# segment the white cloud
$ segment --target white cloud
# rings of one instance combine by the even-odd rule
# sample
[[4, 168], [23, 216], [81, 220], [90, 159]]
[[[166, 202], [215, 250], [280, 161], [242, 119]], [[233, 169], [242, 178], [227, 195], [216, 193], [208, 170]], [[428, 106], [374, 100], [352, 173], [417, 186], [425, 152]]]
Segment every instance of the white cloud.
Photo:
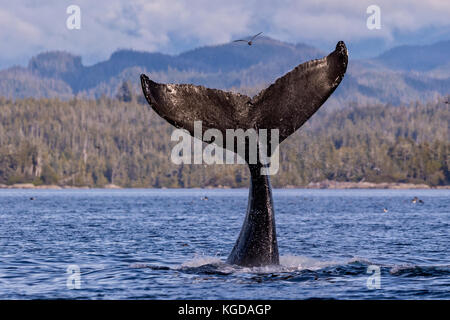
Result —
[[[112, 0], [106, 1], [78, 0], [26, 0], [20, 1], [0, 0], [0, 42], [8, 45], [2, 51], [1, 61], [22, 61], [41, 51], [50, 50], [66, 50], [88, 57], [90, 61], [107, 58], [116, 48], [131, 48], [151, 51], [178, 52], [186, 49], [190, 46], [224, 43], [238, 37], [262, 31], [267, 35], [286, 41], [315, 44], [340, 40], [355, 41], [377, 37], [393, 42], [396, 32], [413, 32], [428, 27], [450, 28], [450, 1], [436, 0], [398, 0], [394, 1], [382, 0], [342, 1], [324, 0], [245, 1], [237, 0], [217, 1], [195, 0], [168, 1], [164, 0]], [[67, 18], [66, 7], [74, 3], [81, 7], [82, 19], [82, 30], [67, 30], [65, 23]], [[373, 3], [381, 7], [382, 30], [372, 31], [366, 28], [366, 8]]]

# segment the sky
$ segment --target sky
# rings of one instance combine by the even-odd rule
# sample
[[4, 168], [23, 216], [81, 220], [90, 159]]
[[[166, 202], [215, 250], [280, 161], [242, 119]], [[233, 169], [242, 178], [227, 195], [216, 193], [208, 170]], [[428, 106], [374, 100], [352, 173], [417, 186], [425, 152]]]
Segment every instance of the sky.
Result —
[[[82, 56], [83, 64], [89, 65], [108, 58], [116, 49], [128, 49], [175, 54], [202, 46], [222, 44], [232, 40], [261, 32], [266, 36], [291, 43], [305, 43], [319, 48], [327, 52], [333, 49], [338, 40], [345, 40], [352, 58], [373, 57], [394, 46], [406, 44], [429, 44], [443, 40], [450, 40], [450, 0], [338, 0], [246, 0], [197, 0], [15, 0], [0, 0], [0, 40], [2, 51], [0, 55], [0, 69], [16, 64], [25, 65], [32, 56], [44, 51], [63, 50]], [[69, 16], [66, 11], [71, 4], [80, 7], [80, 29], [69, 30], [65, 24]], [[371, 4], [380, 7], [380, 29], [368, 29], [367, 20], [370, 15], [366, 11]]]

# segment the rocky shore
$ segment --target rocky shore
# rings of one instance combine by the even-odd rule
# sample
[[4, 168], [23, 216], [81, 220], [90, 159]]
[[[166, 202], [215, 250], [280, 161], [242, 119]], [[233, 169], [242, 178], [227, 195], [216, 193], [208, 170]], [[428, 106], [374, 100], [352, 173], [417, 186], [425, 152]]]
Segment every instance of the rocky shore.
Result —
[[[0, 184], [0, 189], [52, 189], [56, 190], [63, 189], [90, 189], [90, 187], [86, 186], [70, 186], [48, 185], [40, 185], [36, 186], [30, 183], [18, 183], [20, 184], [16, 184], [8, 185]], [[113, 184], [109, 184], [102, 187], [105, 189], [121, 189], [121, 187]]]
[[319, 182], [312, 182], [307, 185], [306, 188], [311, 189], [449, 189], [450, 186], [444, 186], [430, 187], [429, 185], [423, 184], [399, 183], [389, 183], [385, 182], [383, 183], [361, 182], [341, 182], [335, 181], [326, 180]]
[[[391, 183], [353, 182], [340, 182], [328, 180], [325, 180], [320, 182], [312, 182], [305, 186], [298, 186], [288, 185], [283, 188], [290, 189], [298, 188], [315, 189], [450, 189], [450, 185], [431, 187], [429, 185], [423, 184], [399, 183]], [[64, 189], [91, 189], [87, 186], [70, 186], [48, 185], [40, 185], [36, 186], [30, 183], [22, 183], [20, 184], [14, 184], [10, 185], [0, 184], [0, 189], [51, 189], [55, 190]], [[122, 189], [122, 187], [113, 184], [109, 184], [101, 187], [105, 189]], [[221, 185], [216, 187], [208, 186], [203, 189], [230, 189], [230, 187]]]

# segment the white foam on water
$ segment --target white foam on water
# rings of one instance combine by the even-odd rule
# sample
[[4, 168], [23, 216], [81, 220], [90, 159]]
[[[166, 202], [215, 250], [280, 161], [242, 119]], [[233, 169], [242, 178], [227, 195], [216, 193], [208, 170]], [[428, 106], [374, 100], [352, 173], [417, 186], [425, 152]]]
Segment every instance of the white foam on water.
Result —
[[223, 262], [220, 258], [216, 257], [206, 256], [196, 256], [192, 259], [182, 263], [180, 267], [183, 268], [191, 268], [200, 267], [204, 265], [217, 264], [222, 264]]
[[317, 270], [325, 268], [331, 266], [339, 264], [339, 262], [335, 261], [325, 261], [312, 258], [304, 256], [299, 256], [287, 255], [285, 256], [280, 256], [280, 265], [289, 269], [304, 270]]
[[348, 264], [356, 263], [360, 263], [369, 265], [376, 264], [367, 259], [362, 257], [354, 256], [354, 257], [350, 259], [347, 263]]
[[[322, 269], [332, 266], [351, 264], [357, 262], [372, 264], [368, 260], [358, 257], [353, 257], [352, 259], [339, 261], [337, 260], [325, 260], [313, 258], [306, 256], [285, 255], [280, 257], [280, 265], [271, 265], [259, 267], [244, 267], [227, 264], [225, 259], [217, 256], [209, 256], [201, 254], [203, 255], [196, 255], [192, 258], [180, 264], [173, 269], [194, 268], [198, 268], [207, 265], [212, 265], [218, 272], [227, 273], [279, 273], [292, 272], [306, 270], [316, 271]], [[148, 264], [136, 263], [129, 266], [132, 268], [145, 268], [149, 266]]]
[[242, 267], [226, 264], [225, 261], [216, 256], [215, 257], [209, 256], [197, 256], [192, 259], [182, 263], [179, 268], [195, 268], [207, 265], [213, 265], [217, 266], [218, 271], [226, 273], [265, 273], [288, 272], [307, 270], [311, 270], [313, 271], [322, 269], [326, 267], [340, 264], [336, 261], [325, 261], [303, 256], [285, 255], [287, 256], [280, 256], [280, 265], [271, 265], [259, 267]]
[[149, 264], [141, 263], [133, 263], [132, 265], [131, 263], [129, 267], [132, 268], [140, 269], [143, 268], [148, 268], [149, 266]]

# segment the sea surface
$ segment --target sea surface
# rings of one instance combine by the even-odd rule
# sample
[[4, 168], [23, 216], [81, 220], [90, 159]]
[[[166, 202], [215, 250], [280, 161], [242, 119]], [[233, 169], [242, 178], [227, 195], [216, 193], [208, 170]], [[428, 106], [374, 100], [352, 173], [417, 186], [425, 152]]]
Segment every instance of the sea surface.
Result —
[[[300, 189], [274, 190], [276, 223], [281, 264], [276, 266], [249, 268], [227, 265], [225, 261], [237, 238], [245, 215], [248, 193], [245, 189], [221, 190], [186, 189], [60, 190], [9, 190], [0, 190], [0, 299], [306, 299], [315, 298], [338, 299], [450, 299], [450, 190], [306, 190]], [[424, 203], [410, 202], [414, 197], [421, 199]]]

